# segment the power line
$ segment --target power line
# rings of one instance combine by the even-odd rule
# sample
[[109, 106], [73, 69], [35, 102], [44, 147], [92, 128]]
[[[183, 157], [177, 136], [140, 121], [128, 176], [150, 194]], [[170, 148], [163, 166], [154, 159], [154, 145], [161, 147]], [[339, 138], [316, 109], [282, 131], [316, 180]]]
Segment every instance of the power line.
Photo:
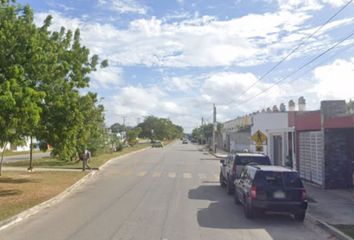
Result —
[[[280, 65], [285, 61], [299, 49], [305, 44], [305, 42], [311, 38], [317, 33], [326, 25], [330, 22], [338, 15], [347, 7], [351, 4], [354, 0], [350, 0], [343, 6], [333, 15], [328, 19], [311, 34], [306, 37], [303, 38], [298, 46], [296, 47], [288, 54], [281, 60], [275, 65], [265, 73], [259, 78], [237, 97], [237, 99], [238, 99], [245, 94], [258, 83], [261, 81], [272, 72]], [[231, 101], [226, 104], [229, 104], [233, 102], [233, 100], [232, 99]]]
[[307, 66], [314, 62], [321, 57], [330, 51], [335, 48], [342, 43], [354, 35], [354, 31], [352, 32], [344, 38], [327, 49], [326, 50], [315, 57], [311, 59], [311, 60], [304, 64], [294, 71], [289, 74], [283, 78], [277, 81], [269, 87], [252, 97], [240, 103], [242, 104], [246, 103], [263, 94], [271, 89], [277, 85], [281, 82], [284, 81], [293, 75], [300, 71]]

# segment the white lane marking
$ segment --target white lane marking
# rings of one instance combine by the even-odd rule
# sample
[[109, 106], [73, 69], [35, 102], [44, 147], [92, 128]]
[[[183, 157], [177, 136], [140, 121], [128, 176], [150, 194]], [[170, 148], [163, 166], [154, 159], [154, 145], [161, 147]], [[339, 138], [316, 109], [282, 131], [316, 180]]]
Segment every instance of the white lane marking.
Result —
[[168, 175], [168, 177], [173, 178], [177, 177], [176, 176], [176, 173], [174, 172], [169, 172]]
[[154, 172], [152, 176], [153, 177], [160, 177], [161, 176], [161, 172]]
[[198, 175], [200, 179], [204, 179], [207, 178], [206, 174], [204, 173], [199, 173]]
[[183, 173], [183, 177], [184, 179], [188, 179], [192, 178], [192, 174], [190, 173]]
[[141, 172], [137, 175], [140, 177], [142, 177], [146, 175], [148, 173], [145, 171]]

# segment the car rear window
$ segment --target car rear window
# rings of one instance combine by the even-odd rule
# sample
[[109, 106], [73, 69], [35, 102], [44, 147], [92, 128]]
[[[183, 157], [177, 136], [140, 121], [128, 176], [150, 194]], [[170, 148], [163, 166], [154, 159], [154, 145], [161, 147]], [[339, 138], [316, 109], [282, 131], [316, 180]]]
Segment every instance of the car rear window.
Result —
[[282, 186], [289, 188], [301, 188], [304, 186], [303, 185], [300, 178], [297, 173], [293, 172], [280, 172], [264, 171], [260, 171], [256, 173], [255, 181], [255, 185], [258, 187], [284, 187]]
[[270, 159], [266, 156], [237, 156], [236, 159], [236, 164], [239, 165], [246, 165], [250, 163], [255, 163], [259, 165], [270, 165]]

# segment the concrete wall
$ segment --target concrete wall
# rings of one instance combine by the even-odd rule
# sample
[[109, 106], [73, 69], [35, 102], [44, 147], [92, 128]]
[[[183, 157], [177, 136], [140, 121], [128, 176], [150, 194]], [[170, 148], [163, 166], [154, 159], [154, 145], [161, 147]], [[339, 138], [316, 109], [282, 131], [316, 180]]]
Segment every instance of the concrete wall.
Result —
[[233, 152], [241, 152], [245, 150], [245, 149], [250, 150], [251, 142], [251, 132], [249, 131], [240, 131], [242, 132], [238, 132], [230, 133], [230, 151]]
[[[288, 113], [286, 112], [272, 112], [268, 113], [263, 113], [255, 114], [253, 117], [253, 124], [251, 128], [251, 136], [259, 130], [266, 134], [268, 138], [268, 143], [264, 144], [263, 148], [263, 153], [268, 155], [272, 155], [271, 150], [269, 146], [269, 141], [271, 137], [274, 136], [274, 129], [275, 130], [283, 129], [287, 129], [288, 127], [289, 122], [288, 117]], [[254, 142], [252, 142], [251, 145], [251, 151], [255, 152], [256, 151], [256, 147]], [[271, 135], [270, 136], [269, 132], [273, 132], [273, 134]], [[283, 147], [287, 144], [283, 143]], [[285, 139], [282, 140], [285, 141]]]
[[324, 129], [325, 143], [324, 156], [325, 166], [324, 170], [325, 176], [325, 188], [331, 189], [336, 188], [348, 188], [353, 186], [353, 174], [354, 152], [354, 128], [348, 129]]

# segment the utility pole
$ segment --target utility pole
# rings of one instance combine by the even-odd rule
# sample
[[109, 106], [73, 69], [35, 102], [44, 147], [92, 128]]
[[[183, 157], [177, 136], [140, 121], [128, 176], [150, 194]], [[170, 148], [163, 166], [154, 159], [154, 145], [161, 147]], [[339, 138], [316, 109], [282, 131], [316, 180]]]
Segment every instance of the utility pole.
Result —
[[216, 107], [214, 103], [213, 106], [213, 127], [212, 148], [214, 152], [215, 154], [216, 152], [216, 127], [217, 129], [216, 120]]

